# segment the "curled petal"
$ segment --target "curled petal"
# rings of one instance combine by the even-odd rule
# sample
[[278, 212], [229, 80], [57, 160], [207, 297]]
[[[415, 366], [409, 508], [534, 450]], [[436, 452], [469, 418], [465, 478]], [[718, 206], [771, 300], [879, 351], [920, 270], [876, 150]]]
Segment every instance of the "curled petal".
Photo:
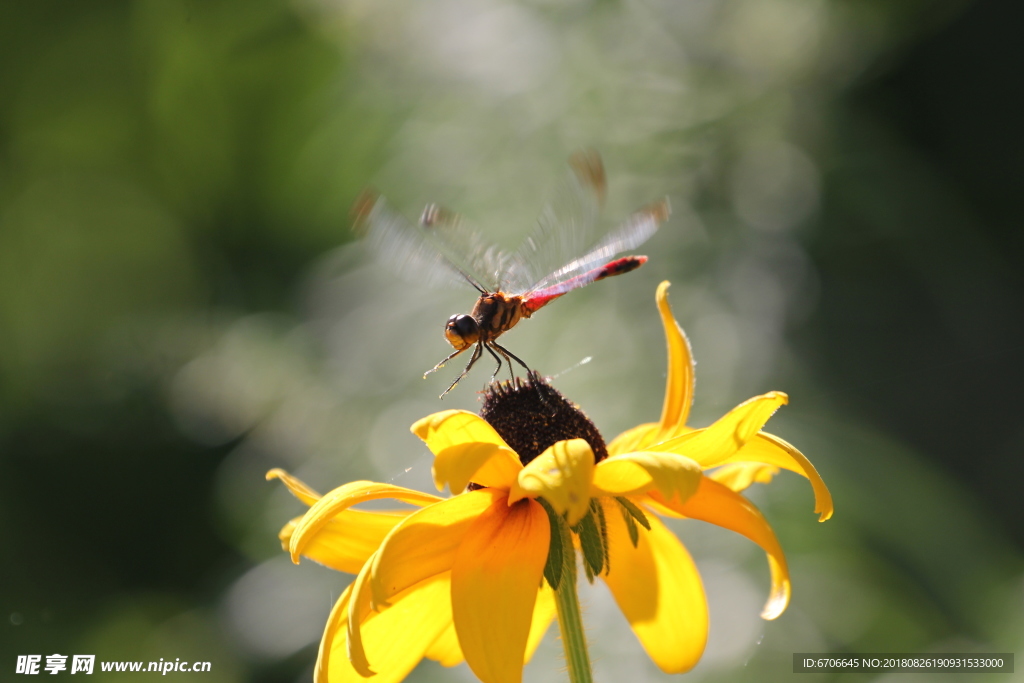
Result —
[[779, 471], [778, 467], [754, 462], [735, 462], [721, 466], [706, 474], [709, 478], [726, 486], [731, 490], [738, 493], [743, 491], [754, 483], [768, 484]]
[[742, 403], [707, 428], [694, 430], [651, 447], [651, 450], [667, 451], [685, 455], [697, 461], [704, 468], [714, 467], [735, 454], [753, 438], [777, 409], [789, 401], [785, 393], [772, 391], [760, 396], [754, 397]]
[[[658, 441], [670, 438], [678, 434], [677, 428], [685, 427], [692, 403], [695, 381], [694, 365], [690, 346], [687, 337], [674, 318], [668, 299], [669, 281], [664, 281], [659, 286], [656, 293], [656, 301], [665, 332], [668, 349], [668, 366], [665, 398], [657, 436], [653, 440]], [[650, 444], [637, 444], [645, 446]]]
[[756, 543], [767, 553], [771, 577], [771, 589], [769, 598], [761, 614], [764, 619], [773, 619], [782, 614], [788, 604], [791, 588], [787, 565], [783, 551], [773, 531], [761, 513], [749, 500], [719, 483], [704, 476], [695, 494], [681, 504], [663, 499], [658, 492], [649, 493], [650, 497], [658, 503], [686, 517], [704, 521], [735, 531]]
[[302, 518], [293, 531], [290, 539], [289, 550], [293, 562], [297, 563], [307, 544], [333, 519], [343, 511], [356, 504], [374, 499], [392, 499], [418, 506], [422, 506], [441, 501], [439, 497], [400, 487], [366, 481], [357, 481], [334, 489], [317, 501]]
[[523, 468], [509, 495], [509, 505], [527, 497], [544, 497], [558, 513], [568, 513], [568, 521], [571, 526], [584, 516], [589, 508], [591, 484], [595, 467], [593, 450], [584, 439], [571, 439], [553, 444]]
[[282, 549], [287, 552], [290, 545], [290, 541], [295, 529], [301, 521], [303, 517], [298, 517], [289, 521], [283, 526], [278, 535], [282, 545]]
[[454, 494], [461, 493], [471, 480], [484, 486], [508, 488], [522, 466], [516, 454], [489, 424], [477, 415], [467, 411], [449, 410], [437, 413], [417, 421], [411, 428], [413, 433], [424, 441], [435, 456], [433, 471], [434, 481], [439, 491], [447, 484]]
[[760, 431], [754, 439], [747, 442], [741, 450], [722, 463], [743, 462], [754, 462], [790, 470], [807, 478], [811, 484], [815, 499], [815, 512], [819, 514], [819, 521], [825, 521], [832, 516], [834, 508], [830, 491], [813, 465], [799, 450], [779, 437]]
[[681, 673], [689, 670], [697, 663], [704, 649], [708, 631], [708, 610], [699, 573], [687, 551], [673, 534], [653, 515], [649, 515], [650, 531], [640, 529], [638, 545], [634, 548], [621, 514], [609, 509], [607, 513], [609, 540], [609, 572], [602, 576], [638, 638], [653, 661], [666, 673]]
[[550, 536], [548, 517], [541, 505], [530, 499], [510, 506], [499, 499], [479, 517], [467, 533], [452, 569], [451, 604], [456, 631], [468, 665], [484, 683], [519, 683], [522, 679], [522, 670], [533, 620], [533, 615], [547, 555]]
[[373, 609], [378, 609], [387, 605], [392, 596], [434, 575], [451, 570], [457, 551], [476, 518], [496, 502], [505, 504], [506, 492], [494, 489], [481, 489], [465, 493], [424, 508], [409, 516], [388, 535], [370, 561], [370, 585]]
[[[325, 566], [356, 575], [365, 561], [377, 548], [385, 535], [410, 512], [369, 512], [347, 509], [338, 513], [319, 529], [311, 533], [303, 544], [302, 555]], [[267, 473], [267, 479], [280, 479], [295, 496], [308, 505], [314, 505], [322, 496], [299, 480], [281, 469], [273, 469]], [[291, 544], [291, 539], [304, 518], [300, 517], [289, 521], [281, 530], [279, 534], [283, 549], [287, 551]]]
[[392, 607], [379, 613], [367, 612], [360, 625], [360, 651], [365, 661], [373, 665], [363, 673], [349, 660], [346, 624], [353, 585], [346, 590], [333, 609], [321, 642], [314, 678], [315, 683], [367, 683], [370, 674], [374, 683], [396, 683], [404, 679], [423, 657], [429, 654], [451, 626], [450, 575], [445, 573], [418, 584], [397, 597]]
[[[387, 511], [375, 512], [347, 509], [341, 511], [313, 533], [308, 535], [302, 546], [301, 555], [327, 567], [352, 574], [357, 574], [362, 566], [391, 530], [413, 511]], [[302, 521], [301, 517], [292, 520], [284, 526], [279, 534], [283, 549], [288, 550], [295, 530]]]
[[369, 581], [370, 562], [366, 562], [362, 568], [356, 578], [351, 585], [352, 590], [349, 601], [346, 626], [347, 644], [347, 658], [350, 664], [361, 677], [368, 677], [376, 674], [371, 668], [366, 654], [364, 642], [362, 636], [362, 626], [372, 613], [371, 605], [370, 592], [368, 587]]
[[596, 495], [618, 496], [642, 494], [653, 489], [659, 491], [666, 499], [683, 501], [690, 497], [697, 488], [702, 476], [700, 466], [692, 459], [673, 453], [643, 451], [610, 457], [597, 465], [594, 475], [593, 485]]
[[274, 468], [267, 472], [265, 480], [269, 481], [276, 478], [281, 480], [293, 495], [308, 506], [312, 506], [315, 502], [321, 498], [320, 494], [309, 487], [303, 482], [289, 474], [285, 470], [278, 468]]

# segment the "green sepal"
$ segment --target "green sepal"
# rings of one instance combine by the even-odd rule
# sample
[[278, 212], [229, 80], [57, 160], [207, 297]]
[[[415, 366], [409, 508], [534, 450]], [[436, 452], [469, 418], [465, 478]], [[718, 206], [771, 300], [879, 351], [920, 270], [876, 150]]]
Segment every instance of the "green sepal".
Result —
[[604, 573], [607, 574], [610, 570], [610, 561], [609, 540], [608, 527], [604, 509], [597, 499], [591, 499], [590, 508], [595, 513], [598, 524], [600, 537], [602, 544], [603, 568]]
[[639, 535], [639, 531], [636, 523], [633, 517], [624, 507], [620, 507], [620, 511], [625, 522], [631, 543], [634, 548], [638, 547]]
[[563, 523], [548, 502], [542, 498], [534, 499], [544, 508], [548, 516], [550, 528], [549, 550], [544, 570], [544, 576], [551, 587], [557, 591], [561, 580], [564, 566], [564, 557], [563, 550], [565, 540], [562, 536]]
[[629, 515], [648, 531], [651, 531], [651, 525], [645, 513], [631, 501], [627, 498], [622, 496], [614, 498], [629, 514]]
[[588, 580], [592, 583], [594, 576], [600, 575], [604, 564], [604, 555], [606, 544], [601, 535], [595, 515], [592, 509], [572, 528], [579, 538], [584, 560], [584, 566]]

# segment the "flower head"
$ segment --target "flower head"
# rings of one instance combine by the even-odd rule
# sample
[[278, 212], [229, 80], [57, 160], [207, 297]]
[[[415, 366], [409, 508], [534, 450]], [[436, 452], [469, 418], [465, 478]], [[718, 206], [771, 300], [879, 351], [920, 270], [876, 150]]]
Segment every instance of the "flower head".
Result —
[[[282, 529], [280, 538], [296, 562], [301, 555], [358, 576], [335, 604], [322, 641], [316, 671], [317, 681], [360, 680], [375, 673], [378, 681], [401, 680], [424, 656], [450, 666], [465, 660], [481, 681], [521, 681], [523, 666], [554, 616], [551, 586], [558, 586], [559, 518], [568, 523], [588, 576], [604, 580], [649, 656], [667, 673], [692, 669], [703, 652], [707, 631], [707, 606], [699, 574], [687, 551], [656, 515], [701, 519], [745, 535], [767, 552], [772, 586], [762, 616], [771, 620], [783, 612], [789, 600], [790, 582], [784, 554], [767, 520], [740, 492], [754, 481], [767, 481], [782, 467], [809, 478], [822, 521], [833, 513], [829, 491], [808, 460], [787, 442], [760, 430], [773, 412], [787, 401], [785, 393], [773, 392], [747, 400], [706, 429], [685, 426], [693, 396], [693, 365], [687, 340], [670, 313], [665, 282], [656, 295], [670, 351], [668, 382], [661, 420], [628, 430], [607, 444], [584, 414], [534, 373], [527, 381], [491, 386], [481, 416], [451, 409], [420, 419], [412, 428], [434, 454], [434, 483], [456, 495], [446, 499], [389, 485], [361, 481], [345, 485], [322, 497], [277, 469], [267, 476], [280, 478], [311, 510]], [[351, 506], [380, 497], [402, 501], [419, 509], [390, 513], [355, 510]]]

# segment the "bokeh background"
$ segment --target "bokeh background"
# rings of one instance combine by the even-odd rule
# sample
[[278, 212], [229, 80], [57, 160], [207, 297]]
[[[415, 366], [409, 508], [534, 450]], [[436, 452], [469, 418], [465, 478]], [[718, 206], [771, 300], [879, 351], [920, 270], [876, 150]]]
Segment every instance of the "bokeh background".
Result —
[[[479, 370], [439, 404], [453, 368], [424, 381], [420, 375], [448, 351], [440, 333], [445, 318], [472, 306], [472, 290], [427, 290], [375, 262], [352, 240], [347, 209], [365, 184], [378, 187], [411, 219], [431, 200], [453, 207], [506, 247], [529, 231], [573, 149], [600, 149], [609, 174], [608, 228], [645, 202], [669, 195], [676, 213], [643, 250], [652, 257], [645, 269], [571, 294], [506, 336], [507, 344], [586, 409], [607, 437], [658, 416], [663, 389], [664, 344], [652, 297], [658, 281], [670, 278], [676, 315], [691, 337], [699, 368], [694, 424], [707, 424], [738, 402], [775, 388], [792, 399], [768, 426], [810, 456], [836, 496], [836, 517], [818, 525], [807, 483], [790, 474], [749, 492], [777, 529], [793, 568], [794, 598], [785, 616], [768, 624], [757, 617], [769, 584], [763, 555], [747, 541], [693, 521], [676, 526], [703, 571], [712, 614], [709, 649], [690, 681], [790, 680], [792, 652], [1020, 652], [1024, 633], [1022, 466], [1024, 148], [1019, 4], [1009, 0], [484, 0], [396, 0], [37, 1], [0, 3], [0, 527], [0, 667], [11, 676], [17, 654], [95, 654], [102, 660], [211, 660], [210, 683], [308, 681], [327, 610], [351, 577], [283, 556], [276, 531], [302, 507], [263, 472], [284, 466], [321, 491], [360, 477], [429, 489], [430, 454], [407, 430], [412, 421], [440, 408], [473, 408], [488, 371]], [[642, 652], [601, 586], [585, 592], [598, 680], [666, 681]], [[554, 628], [525, 675], [531, 681], [563, 680]], [[415, 681], [472, 680], [468, 670], [422, 664]], [[944, 680], [1008, 680], [1012, 675], [947, 675]]]

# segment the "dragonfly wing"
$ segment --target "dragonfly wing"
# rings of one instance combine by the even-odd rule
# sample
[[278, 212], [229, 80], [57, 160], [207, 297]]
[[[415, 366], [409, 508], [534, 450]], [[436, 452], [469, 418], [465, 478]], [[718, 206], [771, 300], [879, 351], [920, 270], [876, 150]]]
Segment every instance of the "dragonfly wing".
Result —
[[598, 218], [606, 196], [606, 180], [604, 167], [600, 157], [594, 150], [575, 152], [570, 158], [568, 172], [542, 211], [535, 229], [524, 241], [509, 261], [505, 282], [500, 283], [511, 293], [524, 292], [534, 288], [537, 282], [582, 253], [597, 241]]
[[392, 209], [378, 193], [368, 190], [363, 193], [353, 207], [354, 231], [379, 259], [390, 266], [396, 273], [417, 284], [448, 286], [467, 283], [482, 290], [482, 274], [475, 272], [455, 254], [455, 249], [451, 242], [440, 237], [440, 232], [427, 227], [414, 225], [403, 216]]
[[486, 239], [477, 231], [472, 229], [461, 215], [434, 204], [428, 204], [421, 217], [420, 225], [425, 235], [448, 259], [473, 278], [479, 286], [489, 292], [500, 290], [501, 277], [509, 268], [511, 256]]
[[588, 252], [581, 256], [570, 261], [533, 285], [525, 296], [543, 291], [548, 300], [566, 292], [615, 273], [609, 273], [600, 267], [610, 262], [618, 253], [636, 248], [648, 240], [668, 217], [670, 213], [670, 206], [667, 197], [634, 213], [618, 228], [610, 233]]

